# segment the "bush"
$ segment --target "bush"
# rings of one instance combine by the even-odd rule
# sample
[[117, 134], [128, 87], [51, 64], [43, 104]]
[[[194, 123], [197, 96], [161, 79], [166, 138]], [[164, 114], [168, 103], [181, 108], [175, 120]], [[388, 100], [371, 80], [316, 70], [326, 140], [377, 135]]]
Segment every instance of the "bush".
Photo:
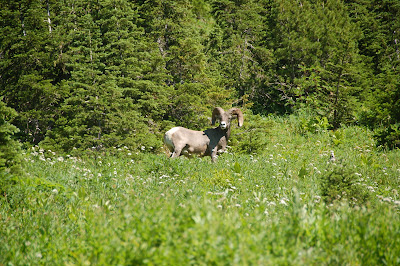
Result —
[[14, 134], [18, 132], [18, 130], [15, 126], [10, 123], [15, 118], [17, 114], [15, 110], [7, 106], [0, 97], [0, 196], [6, 196], [9, 188], [15, 183], [15, 179], [14, 175], [19, 174], [20, 170], [20, 165], [21, 161], [20, 154], [20, 145], [17, 141], [12, 138]]
[[328, 118], [317, 113], [311, 110], [305, 108], [303, 109], [297, 110], [295, 114], [290, 116], [290, 120], [293, 125], [293, 127], [298, 134], [306, 135], [310, 133], [313, 134], [325, 131], [332, 128], [332, 126], [329, 122]]
[[[250, 154], [255, 153], [259, 153], [263, 151], [268, 142], [269, 138], [267, 137], [273, 125], [271, 121], [258, 115], [245, 115], [245, 119], [244, 124], [242, 128], [234, 128], [233, 133], [231, 137], [232, 147], [234, 152], [239, 153], [246, 153]], [[231, 122], [235, 124], [235, 121]]]
[[311, 133], [315, 133], [323, 131], [329, 129], [331, 126], [328, 121], [327, 117], [309, 116], [311, 117], [303, 117], [299, 118], [300, 122], [298, 126], [298, 131], [302, 134]]
[[369, 194], [365, 188], [359, 185], [357, 176], [352, 170], [341, 164], [337, 165], [332, 164], [332, 169], [326, 174], [328, 175], [322, 177], [321, 187], [322, 197], [327, 204], [330, 204], [344, 200], [349, 202], [352, 205], [361, 205], [367, 202], [369, 198]]
[[397, 124], [393, 124], [388, 126], [389, 127], [384, 127], [380, 128], [375, 131], [374, 137], [377, 141], [377, 146], [382, 146], [386, 147], [390, 149], [400, 148], [400, 125], [398, 122]]

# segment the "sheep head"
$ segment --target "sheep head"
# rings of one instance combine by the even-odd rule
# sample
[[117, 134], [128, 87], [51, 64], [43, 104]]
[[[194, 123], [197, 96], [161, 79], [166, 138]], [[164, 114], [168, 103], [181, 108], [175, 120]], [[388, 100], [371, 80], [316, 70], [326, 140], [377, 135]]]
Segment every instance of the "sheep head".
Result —
[[236, 108], [232, 108], [226, 112], [220, 107], [216, 107], [213, 111], [212, 116], [212, 125], [215, 125], [215, 122], [218, 121], [220, 122], [220, 128], [224, 130], [228, 128], [230, 128], [230, 124], [231, 120], [235, 118], [235, 115], [238, 119], [238, 125], [240, 128], [243, 124], [243, 114], [240, 109]]

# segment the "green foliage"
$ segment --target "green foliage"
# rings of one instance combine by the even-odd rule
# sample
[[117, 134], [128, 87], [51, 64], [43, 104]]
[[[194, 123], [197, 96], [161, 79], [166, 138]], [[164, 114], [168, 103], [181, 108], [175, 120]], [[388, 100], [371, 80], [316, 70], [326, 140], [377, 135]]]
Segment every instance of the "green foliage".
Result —
[[[272, 124], [262, 153], [256, 155], [236, 154], [224, 154], [212, 165], [208, 158], [180, 159], [171, 160], [164, 155], [139, 153], [128, 147], [115, 148], [120, 156], [97, 154], [92, 157], [61, 156], [55, 152], [32, 147], [24, 157], [23, 171], [27, 173], [27, 178], [18, 184], [25, 191], [10, 199], [0, 198], [0, 242], [0, 264], [153, 264], [166, 265], [207, 264], [378, 264], [397, 264], [400, 244], [399, 196], [396, 188], [400, 185], [398, 178], [399, 150], [382, 153], [374, 147], [371, 132], [362, 128], [348, 127], [342, 129], [342, 143], [334, 147], [338, 165], [327, 164], [332, 143], [332, 133], [323, 131], [306, 137], [296, 132], [289, 119], [268, 117]], [[332, 205], [322, 201], [325, 191], [335, 199]], [[327, 191], [322, 189], [330, 177]]]
[[310, 134], [308, 133], [314, 134], [324, 132], [332, 128], [332, 126], [329, 122], [327, 117], [322, 116], [322, 117], [318, 114], [309, 109], [302, 109], [298, 111], [297, 110], [296, 115], [292, 115], [292, 119], [296, 132], [305, 135]]
[[[399, 46], [400, 6], [397, 0], [349, 1], [297, 0], [181, 0], [177, 1], [79, 0], [23, 0], [19, 1], [0, 1], [0, 180], [0, 264], [90, 264], [111, 265], [142, 264], [175, 265], [202, 264], [276, 265], [329, 264], [398, 265], [400, 252], [399, 187], [398, 173], [399, 151]], [[168, 160], [165, 155], [148, 154], [160, 151], [163, 132], [175, 125], [196, 129], [208, 128], [212, 108], [240, 106], [245, 113], [244, 127], [239, 128], [234, 125], [230, 143], [232, 153], [222, 154], [216, 164], [209, 164], [209, 158]], [[30, 148], [21, 167], [18, 140]], [[328, 160], [332, 150], [336, 153], [336, 166]], [[272, 113], [290, 115], [286, 117], [260, 116]], [[350, 126], [358, 123], [376, 131], [361, 127]], [[376, 144], [394, 149], [377, 149]], [[18, 175], [20, 166], [26, 176]]]
[[[245, 120], [243, 127], [241, 128], [233, 126], [234, 130], [231, 136], [230, 145], [232, 145], [232, 151], [235, 153], [241, 153], [254, 154], [259, 153], [263, 151], [265, 146], [268, 141], [268, 135], [274, 125], [273, 121], [267, 118], [264, 118], [259, 115], [251, 115], [249, 112], [248, 114], [244, 114]], [[232, 123], [236, 123], [236, 121], [232, 121]]]
[[351, 23], [345, 4], [341, 1], [331, 1], [327, 3], [320, 1], [313, 2], [309, 1], [301, 2], [283, 0], [285, 1], [277, 1], [276, 9], [278, 22], [276, 26], [277, 40], [281, 46], [276, 53], [280, 68], [279, 73], [281, 77], [279, 82], [281, 89], [289, 100], [295, 99], [294, 105], [298, 108], [306, 107], [318, 110], [319, 114], [328, 118], [329, 122], [333, 127], [338, 128], [341, 123], [351, 122], [359, 88], [359, 82], [363, 73], [363, 65], [358, 53], [357, 42], [360, 32], [356, 24]]
[[[13, 137], [14, 134], [18, 132], [18, 129], [11, 123], [16, 116], [17, 115], [16, 111], [6, 105], [0, 97], [0, 172], [3, 179], [4, 175], [11, 174], [15, 174], [18, 170], [20, 166], [20, 155], [21, 151], [20, 149], [20, 145]], [[5, 186], [1, 186], [2, 188]]]
[[389, 149], [400, 148], [400, 125], [398, 124], [393, 124], [391, 125], [386, 126], [388, 127], [383, 127], [376, 130], [374, 135], [377, 141], [377, 145], [389, 148]]
[[8, 1], [1, 3], [0, 12], [1, 21], [0, 42], [0, 49], [2, 56], [0, 67], [2, 75], [0, 80], [1, 88], [0, 96], [4, 96], [3, 101], [10, 107], [15, 109], [18, 113], [18, 117], [16, 117], [14, 123], [20, 130], [18, 135], [22, 142], [26, 141], [37, 144], [44, 138], [47, 128], [55, 121], [53, 119], [56, 106], [62, 97], [62, 91], [57, 88], [54, 84], [57, 77], [57, 72], [54, 67], [53, 56], [53, 47], [57, 45], [55, 39], [50, 37], [49, 26], [45, 21], [44, 17], [46, 13], [42, 1], [29, 1], [11, 2]]
[[208, 185], [209, 185], [213, 188], [220, 189], [225, 189], [230, 188], [235, 185], [234, 178], [234, 177], [230, 171], [226, 169], [221, 169], [223, 170], [218, 170], [211, 172], [211, 174], [209, 178], [205, 178], [203, 182]]
[[[13, 123], [21, 130], [16, 135], [21, 142], [69, 152], [74, 147], [84, 150], [94, 147], [104, 149], [119, 145], [154, 147], [151, 151], [157, 151], [160, 144], [159, 137], [172, 125], [180, 125], [196, 129], [205, 128], [210, 111], [217, 106], [229, 107], [238, 106], [249, 109], [255, 114], [288, 114], [304, 110], [313, 110], [313, 117], [302, 122], [302, 132], [313, 132], [358, 123], [374, 128], [399, 123], [399, 59], [397, 55], [399, 48], [399, 22], [391, 18], [399, 16], [399, 1], [345, 1], [245, 0], [241, 1], [221, 0], [138, 1], [118, 0], [84, 1], [24, 0], [17, 2], [7, 1], [0, 3], [0, 49], [1, 95], [5, 104], [19, 112]], [[249, 151], [254, 150], [258, 144], [243, 149]], [[144, 137], [150, 131], [152, 138]]]
[[343, 143], [345, 137], [344, 135], [344, 131], [339, 129], [340, 130], [336, 130], [332, 132], [331, 137], [332, 142], [334, 146], [337, 146]]
[[309, 119], [305, 119], [303, 118], [300, 123], [300, 132], [306, 133], [310, 132], [311, 133], [315, 133], [320, 132], [326, 130], [330, 128], [330, 125], [327, 118], [325, 117], [320, 118], [316, 116], [316, 117], [311, 118]]
[[359, 178], [355, 172], [346, 165], [340, 164], [339, 165], [333, 164], [332, 169], [322, 177], [321, 188], [321, 195], [324, 200], [327, 204], [331, 204], [337, 202], [344, 201], [348, 201], [352, 205], [363, 205], [368, 201], [370, 196], [366, 188], [360, 185]]
[[12, 192], [19, 180], [19, 175], [21, 175], [21, 151], [19, 142], [14, 139], [14, 134], [18, 133], [18, 129], [11, 123], [17, 114], [13, 108], [7, 107], [0, 97], [0, 199], [4, 197], [7, 198], [12, 198], [13, 194], [17, 194], [16, 191]]
[[[389, 17], [396, 17], [400, 15], [400, 6], [398, 1], [364, 1], [351, 3], [353, 20], [361, 26], [363, 33], [359, 46], [362, 54], [366, 56], [365, 61], [369, 63], [374, 75], [366, 80], [366, 85], [369, 89], [363, 92], [365, 100], [364, 107], [359, 114], [361, 123], [373, 128], [378, 128], [378, 132], [375, 137], [379, 143], [388, 147], [395, 147], [390, 133], [394, 129], [390, 129], [392, 124], [395, 128], [400, 118], [399, 109], [399, 74], [399, 57], [395, 55], [399, 48], [399, 33], [398, 29], [400, 25], [398, 20], [389, 19]], [[379, 129], [382, 125], [388, 129]], [[384, 135], [388, 136], [386, 141]]]

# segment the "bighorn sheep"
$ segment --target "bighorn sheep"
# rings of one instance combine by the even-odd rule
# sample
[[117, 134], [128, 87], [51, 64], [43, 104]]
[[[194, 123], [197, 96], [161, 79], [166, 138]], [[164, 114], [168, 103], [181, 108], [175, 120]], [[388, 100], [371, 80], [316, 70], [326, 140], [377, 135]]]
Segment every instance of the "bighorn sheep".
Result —
[[164, 143], [172, 153], [170, 158], [178, 157], [182, 155], [189, 157], [193, 154], [197, 154], [201, 156], [211, 156], [212, 162], [215, 162], [217, 154], [225, 151], [229, 137], [231, 132], [230, 123], [234, 116], [237, 116], [238, 120], [238, 125], [240, 128], [243, 124], [243, 113], [237, 108], [232, 108], [226, 112], [220, 107], [216, 107], [213, 111], [212, 116], [212, 126], [217, 121], [221, 122], [219, 126], [215, 128], [211, 128], [204, 131], [198, 131], [192, 130], [182, 127], [175, 127], [166, 132], [164, 136]]

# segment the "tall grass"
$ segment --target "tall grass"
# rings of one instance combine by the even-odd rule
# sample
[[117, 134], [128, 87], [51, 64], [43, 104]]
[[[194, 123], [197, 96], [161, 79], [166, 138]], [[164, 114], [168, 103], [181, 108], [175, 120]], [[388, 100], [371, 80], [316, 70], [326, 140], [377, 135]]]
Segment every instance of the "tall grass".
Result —
[[[193, 264], [242, 265], [258, 264], [265, 265], [290, 264], [400, 264], [400, 244], [399, 151], [382, 151], [375, 148], [371, 132], [357, 127], [344, 128], [334, 132], [324, 130], [310, 133], [301, 129], [301, 122], [295, 118], [285, 119], [269, 117], [262, 122], [269, 128], [262, 128], [256, 135], [264, 134], [268, 140], [252, 154], [241, 154], [238, 139], [245, 141], [246, 148], [251, 146], [253, 140], [245, 138], [240, 129], [232, 140], [237, 152], [222, 154], [216, 164], [211, 164], [209, 158], [180, 159], [170, 160], [165, 155], [135, 154], [122, 146], [118, 152], [119, 156], [102, 156], [82, 158], [62, 156], [35, 148], [26, 153], [24, 169], [27, 175], [0, 203], [0, 264], [8, 265], [39, 264], [94, 264], [107, 265], [130, 264], [181, 265]], [[338, 159], [334, 162], [328, 161], [332, 149]]]

